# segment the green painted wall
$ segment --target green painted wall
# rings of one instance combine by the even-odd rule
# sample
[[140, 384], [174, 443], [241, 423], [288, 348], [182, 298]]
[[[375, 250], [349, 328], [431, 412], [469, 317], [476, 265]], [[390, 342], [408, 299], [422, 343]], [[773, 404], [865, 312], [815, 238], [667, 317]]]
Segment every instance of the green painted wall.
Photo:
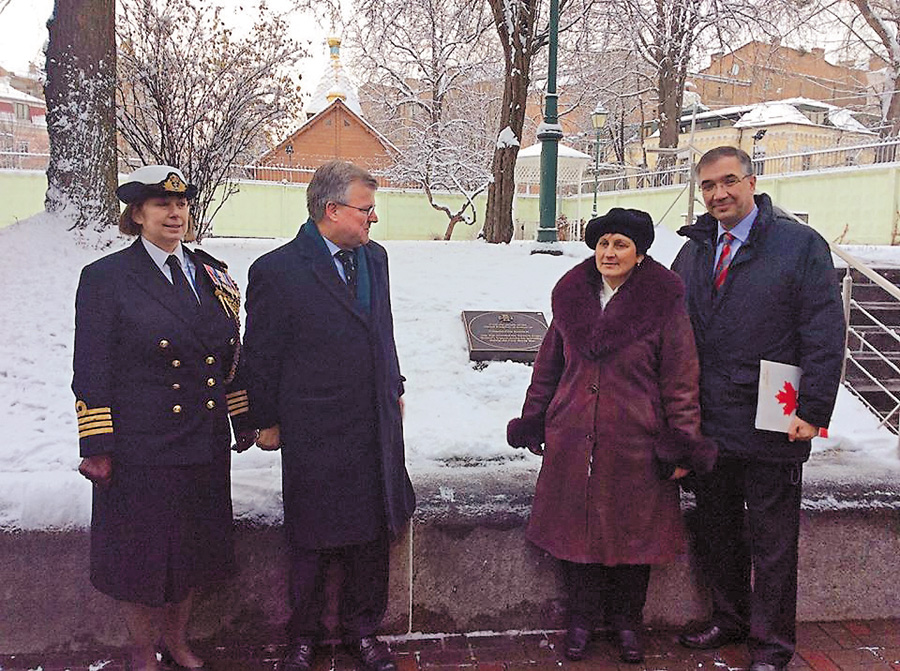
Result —
[[0, 228], [10, 225], [44, 210], [44, 200], [47, 182], [45, 173], [36, 171], [0, 170]]
[[[758, 190], [768, 192], [777, 204], [792, 211], [808, 213], [810, 223], [828, 240], [851, 244], [891, 244], [900, 241], [897, 231], [900, 205], [900, 164], [867, 166], [783, 176], [758, 178]], [[217, 215], [214, 232], [217, 236], [292, 237], [306, 218], [305, 187], [301, 185], [253, 182], [240, 183], [240, 191], [227, 200]], [[446, 215], [431, 208], [420, 192], [381, 189], [376, 196], [377, 211], [380, 221], [372, 230], [373, 239], [442, 239], [447, 225]], [[673, 229], [682, 225], [687, 209], [687, 189], [683, 186], [598, 194], [598, 211], [602, 213], [615, 206], [643, 209], [651, 214], [656, 222]], [[42, 211], [46, 180], [43, 173], [1, 170], [0, 178], [0, 228]], [[539, 216], [539, 200], [537, 194], [517, 197], [514, 215], [517, 221], [516, 239], [534, 239]], [[573, 220], [590, 218], [593, 194], [561, 198], [557, 210]], [[486, 198], [483, 193], [476, 201], [479, 220], [474, 226], [456, 225], [453, 240], [474, 239], [481, 228]], [[460, 196], [446, 195], [439, 198], [455, 209], [463, 201]], [[705, 212], [702, 202], [696, 202], [695, 213]]]
[[[829, 241], [844, 244], [900, 244], [900, 234], [896, 231], [900, 223], [900, 166], [893, 164], [853, 167], [845, 169], [757, 178], [757, 191], [767, 192], [777, 205], [792, 212], [808, 214], [808, 222]], [[683, 186], [598, 194], [598, 211], [602, 213], [613, 207], [631, 207], [648, 211], [655, 221], [672, 229], [680, 228], [687, 212], [687, 190]], [[694, 210], [697, 215], [706, 212], [699, 192]], [[582, 196], [582, 209], [590, 210], [592, 196]], [[565, 213], [571, 217], [575, 198], [565, 203]]]

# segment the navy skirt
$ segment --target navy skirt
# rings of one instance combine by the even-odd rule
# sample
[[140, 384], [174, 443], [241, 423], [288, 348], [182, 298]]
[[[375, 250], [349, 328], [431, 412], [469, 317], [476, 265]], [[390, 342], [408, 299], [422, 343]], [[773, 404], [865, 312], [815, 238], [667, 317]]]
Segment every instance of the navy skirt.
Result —
[[147, 466], [114, 464], [111, 484], [107, 489], [94, 488], [91, 531], [91, 582], [100, 591], [118, 600], [156, 607], [185, 600], [191, 590], [232, 575], [235, 567], [233, 545], [233, 521], [230, 488], [230, 453], [226, 452], [221, 458], [210, 464], [182, 466]]

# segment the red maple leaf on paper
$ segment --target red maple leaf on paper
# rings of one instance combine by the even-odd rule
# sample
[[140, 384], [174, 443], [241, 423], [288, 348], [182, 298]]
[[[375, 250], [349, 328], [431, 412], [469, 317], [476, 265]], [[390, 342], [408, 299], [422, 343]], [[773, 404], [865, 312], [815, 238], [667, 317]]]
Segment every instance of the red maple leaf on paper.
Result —
[[797, 409], [797, 391], [790, 382], [785, 381], [783, 389], [776, 393], [775, 397], [779, 404], [783, 405], [783, 411], [784, 415], [790, 415]]

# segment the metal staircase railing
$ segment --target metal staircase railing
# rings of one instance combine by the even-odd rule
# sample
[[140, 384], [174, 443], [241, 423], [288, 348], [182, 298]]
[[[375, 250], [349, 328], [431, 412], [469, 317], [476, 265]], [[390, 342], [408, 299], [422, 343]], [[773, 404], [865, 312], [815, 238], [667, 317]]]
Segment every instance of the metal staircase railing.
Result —
[[[900, 337], [895, 326], [887, 324], [877, 311], [895, 312], [900, 316], [900, 289], [852, 255], [832, 243], [831, 251], [847, 263], [847, 269], [842, 281], [842, 295], [844, 304], [846, 332], [846, 351], [842, 381], [849, 391], [880, 419], [880, 424], [900, 437]], [[881, 298], [887, 300], [871, 301], [856, 300], [853, 295], [854, 282], [851, 274], [852, 270], [856, 270], [875, 286], [883, 292]]]

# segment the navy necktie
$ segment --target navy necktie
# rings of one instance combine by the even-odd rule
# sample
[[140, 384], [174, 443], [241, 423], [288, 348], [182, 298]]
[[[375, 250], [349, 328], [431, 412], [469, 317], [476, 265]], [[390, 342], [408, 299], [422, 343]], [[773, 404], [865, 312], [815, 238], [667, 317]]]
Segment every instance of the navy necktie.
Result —
[[180, 300], [186, 305], [194, 309], [198, 308], [198, 300], [196, 295], [189, 285], [186, 275], [178, 259], [175, 255], [169, 255], [165, 263], [169, 266], [171, 272], [173, 285]]
[[357, 293], [357, 272], [355, 252], [350, 250], [339, 250], [335, 255], [342, 264], [347, 286], [352, 296], [356, 299]]

